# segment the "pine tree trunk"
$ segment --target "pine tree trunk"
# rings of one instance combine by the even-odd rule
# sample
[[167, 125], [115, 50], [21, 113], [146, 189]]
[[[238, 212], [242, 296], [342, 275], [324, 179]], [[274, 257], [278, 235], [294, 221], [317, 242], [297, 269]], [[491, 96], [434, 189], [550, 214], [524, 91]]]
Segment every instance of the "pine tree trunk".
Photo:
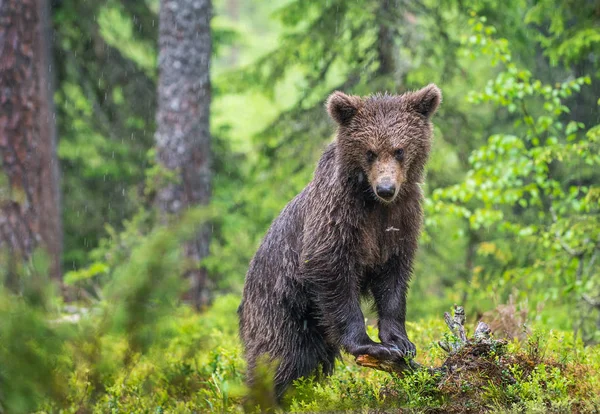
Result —
[[7, 269], [10, 285], [16, 287], [14, 268], [20, 261], [27, 260], [36, 248], [42, 247], [50, 257], [50, 273], [53, 278], [61, 280], [62, 228], [60, 212], [59, 173], [56, 149], [56, 134], [53, 97], [51, 46], [51, 36], [49, 20], [49, 5], [46, 0], [1, 0], [0, 5], [0, 250], [9, 255], [11, 266]]
[[[209, 71], [210, 67], [211, 47], [210, 21], [212, 9], [210, 0], [161, 0], [159, 30], [159, 70], [157, 124], [156, 141], [158, 162], [163, 168], [177, 173], [179, 180], [160, 189], [158, 193], [158, 204], [164, 216], [177, 215], [189, 207], [208, 204], [211, 192], [211, 160], [209, 118], [211, 96]], [[196, 265], [186, 273], [190, 283], [190, 298], [197, 308], [204, 306], [208, 301], [209, 288], [205, 270]], [[210, 229], [205, 225], [193, 241], [185, 246], [185, 255], [196, 264], [209, 254]]]

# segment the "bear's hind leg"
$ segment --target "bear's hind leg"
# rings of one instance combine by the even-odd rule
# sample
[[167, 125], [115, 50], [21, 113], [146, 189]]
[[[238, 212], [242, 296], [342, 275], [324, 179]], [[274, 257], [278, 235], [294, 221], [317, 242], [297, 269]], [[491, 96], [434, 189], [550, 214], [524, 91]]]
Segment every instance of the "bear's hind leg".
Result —
[[333, 371], [336, 357], [340, 354], [338, 351], [327, 344], [319, 332], [312, 330], [297, 333], [293, 339], [297, 345], [292, 349], [288, 350], [286, 354], [279, 357], [280, 362], [276, 372], [274, 380], [275, 384], [275, 394], [278, 401], [280, 401], [287, 390], [296, 379], [313, 375], [330, 375]]

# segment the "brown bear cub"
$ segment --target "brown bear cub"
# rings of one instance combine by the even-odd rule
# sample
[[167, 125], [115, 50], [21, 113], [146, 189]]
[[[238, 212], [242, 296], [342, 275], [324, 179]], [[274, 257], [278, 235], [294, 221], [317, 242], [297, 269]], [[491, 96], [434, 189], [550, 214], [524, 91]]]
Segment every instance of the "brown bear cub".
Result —
[[[377, 95], [364, 98], [334, 92], [327, 101], [327, 112], [338, 125], [337, 138], [326, 149], [308, 186], [288, 204], [274, 221], [249, 266], [239, 312], [241, 336], [248, 364], [248, 382], [252, 384], [254, 372], [262, 355], [276, 362], [275, 395], [280, 399], [288, 386], [297, 378], [319, 372], [330, 374], [341, 349], [355, 356], [366, 354], [382, 359], [398, 359], [415, 354], [415, 346], [408, 339], [405, 327], [406, 296], [423, 217], [421, 183], [432, 140], [431, 118], [441, 102], [441, 90], [432, 84], [420, 90], [397, 96]], [[360, 307], [360, 297], [368, 294], [372, 296], [377, 313], [380, 343], [371, 340], [366, 333], [364, 317]]]

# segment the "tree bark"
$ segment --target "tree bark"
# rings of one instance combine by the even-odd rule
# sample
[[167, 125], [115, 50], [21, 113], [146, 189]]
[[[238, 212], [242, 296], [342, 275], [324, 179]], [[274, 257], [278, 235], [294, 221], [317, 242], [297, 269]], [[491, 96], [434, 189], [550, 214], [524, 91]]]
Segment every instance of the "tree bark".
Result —
[[[178, 215], [190, 207], [209, 204], [211, 192], [211, 140], [209, 126], [209, 118], [211, 95], [209, 74], [211, 53], [211, 42], [210, 23], [212, 8], [210, 0], [162, 0], [160, 5], [159, 26], [159, 75], [156, 143], [158, 163], [165, 169], [176, 173], [178, 180], [166, 185], [158, 191], [157, 198], [158, 205], [165, 219], [172, 215]], [[194, 263], [186, 275], [190, 282], [190, 292], [189, 297], [197, 308], [207, 305], [209, 292], [206, 271], [197, 264], [209, 254], [210, 228], [203, 225], [195, 239], [184, 246], [185, 254]]]
[[[50, 257], [50, 274], [54, 279], [61, 280], [62, 229], [60, 211], [59, 174], [56, 144], [55, 112], [53, 102], [53, 91], [51, 47], [51, 30], [49, 22], [49, 5], [46, 0], [2, 0], [0, 6], [0, 249], [7, 251], [13, 266], [22, 260], [27, 260], [37, 247], [43, 248]], [[14, 267], [9, 265], [9, 283], [16, 287]]]

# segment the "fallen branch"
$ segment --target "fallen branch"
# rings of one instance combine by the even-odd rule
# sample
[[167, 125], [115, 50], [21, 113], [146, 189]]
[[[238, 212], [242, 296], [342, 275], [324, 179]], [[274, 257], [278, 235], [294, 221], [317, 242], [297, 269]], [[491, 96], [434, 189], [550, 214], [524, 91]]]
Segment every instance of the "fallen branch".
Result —
[[365, 367], [398, 374], [403, 374], [408, 371], [413, 372], [424, 367], [413, 360], [408, 358], [404, 361], [399, 361], [381, 360], [369, 355], [361, 355], [356, 358], [357, 364]]

